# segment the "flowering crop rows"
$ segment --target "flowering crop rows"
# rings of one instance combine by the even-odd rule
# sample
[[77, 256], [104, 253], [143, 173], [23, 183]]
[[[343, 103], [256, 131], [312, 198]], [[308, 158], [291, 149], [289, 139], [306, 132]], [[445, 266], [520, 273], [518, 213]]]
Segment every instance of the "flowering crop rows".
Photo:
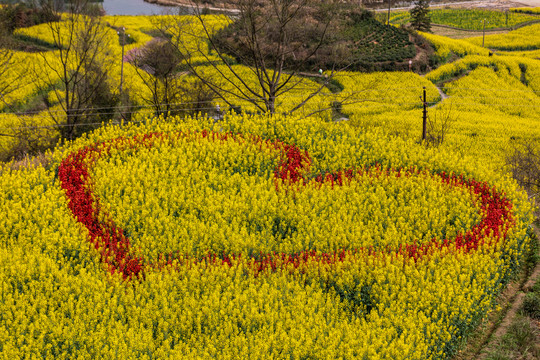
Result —
[[[486, 48], [511, 51], [527, 51], [540, 49], [540, 24], [536, 24], [527, 26], [510, 32], [506, 34], [492, 35], [486, 35], [484, 40]], [[482, 44], [482, 36], [471, 38], [467, 39], [467, 41], [478, 46]]]
[[453, 53], [459, 56], [472, 55], [488, 55], [489, 50], [475, 44], [472, 44], [466, 41], [453, 39], [438, 35], [427, 33], [421, 33], [423, 37], [432, 43], [435, 47], [437, 56], [442, 59], [446, 59]]
[[[485, 25], [486, 29], [506, 28], [540, 19], [532, 9], [526, 8], [529, 11], [517, 11], [517, 9], [507, 13], [500, 11], [473, 9], [439, 9], [435, 8], [430, 10], [430, 16], [432, 24], [440, 24], [468, 30], [482, 30], [484, 25], [482, 20], [486, 20]], [[410, 15], [408, 11], [396, 11], [391, 12], [390, 23], [400, 25], [405, 24], [411, 20]], [[384, 20], [388, 18], [385, 15]]]
[[511, 8], [510, 11], [518, 13], [532, 14], [536, 14], [540, 15], [540, 7], [533, 8], [527, 7], [523, 7], [525, 8]]
[[[517, 141], [532, 141], [539, 136], [538, 127], [538, 91], [540, 91], [540, 64], [537, 60], [512, 56], [474, 56], [465, 57], [449, 64], [444, 65], [426, 74], [425, 78], [439, 85], [441, 89], [448, 97], [432, 108], [428, 109], [428, 119], [440, 121], [437, 125], [440, 129], [442, 117], [450, 115], [450, 121], [443, 146], [465, 156], [472, 155], [490, 160], [494, 167], [504, 167], [505, 157]], [[359, 109], [350, 115], [350, 123], [361, 128], [377, 128], [388, 133], [408, 138], [418, 139], [421, 135], [421, 113], [415, 109], [408, 110], [400, 107], [394, 111], [368, 114], [364, 115], [360, 104]]]
[[432, 82], [412, 72], [377, 72], [366, 74], [350, 72], [341, 72], [334, 78], [344, 86], [344, 90], [334, 95], [335, 101], [339, 101], [344, 104], [343, 109], [345, 112], [359, 116], [363, 116], [380, 113], [417, 108], [421, 106], [421, 102], [418, 99], [423, 87], [426, 87], [427, 93], [427, 102], [434, 103], [440, 100], [440, 96], [436, 88]]
[[529, 207], [525, 196], [512, 182], [482, 166], [441, 151], [422, 150], [410, 142], [307, 118], [229, 116], [217, 126], [202, 121], [170, 122], [149, 121], [147, 125], [109, 126], [58, 150], [51, 166], [0, 174], [0, 209], [5, 216], [0, 221], [0, 283], [2, 288], [0, 338], [3, 353], [9, 357], [31, 356], [49, 358], [216, 358], [338, 358], [425, 359], [450, 357], [461, 337], [488, 311], [496, 294], [517, 264], [528, 242]]

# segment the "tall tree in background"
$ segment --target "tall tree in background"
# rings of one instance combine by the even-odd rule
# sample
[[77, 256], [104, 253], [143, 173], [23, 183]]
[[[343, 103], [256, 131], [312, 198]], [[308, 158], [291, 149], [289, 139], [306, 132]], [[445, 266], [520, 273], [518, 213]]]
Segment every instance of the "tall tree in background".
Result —
[[32, 117], [26, 116], [19, 110], [17, 102], [17, 96], [12, 96], [20, 89], [27, 85], [27, 78], [24, 73], [26, 67], [24, 62], [24, 58], [13, 53], [9, 48], [12, 44], [9, 36], [5, 37], [0, 36], [0, 109], [8, 112], [5, 114], [7, 122], [3, 120], [0, 132], [0, 138], [10, 139], [6, 141], [0, 141], [0, 161], [10, 161], [14, 159], [21, 159], [29, 155], [34, 155], [52, 147], [57, 143], [57, 136], [52, 132], [47, 131], [47, 129], [36, 129], [36, 125]]
[[[187, 23], [185, 19], [162, 22], [159, 27], [165, 35], [172, 34], [171, 42], [183, 56], [189, 72], [195, 76], [219, 98], [232, 107], [235, 100], [248, 102], [254, 105], [260, 112], [276, 113], [276, 99], [286, 96], [291, 90], [305, 87], [306, 82], [304, 78], [296, 76], [310, 65], [312, 58], [328, 39], [329, 30], [333, 19], [333, 1], [301, 0], [234, 0], [233, 5], [240, 12], [230, 19], [229, 26], [217, 34], [197, 3], [197, 12], [196, 17], [202, 31], [194, 32], [195, 27]], [[292, 112], [304, 106], [307, 102], [324, 89], [333, 76], [333, 70], [318, 88], [308, 90], [289, 111]], [[187, 44], [182, 40], [186, 38], [199, 38], [198, 45]], [[238, 68], [236, 62], [250, 66]], [[318, 69], [314, 64], [312, 72], [317, 73]], [[304, 39], [310, 38], [309, 45]], [[255, 83], [247, 79], [256, 79]], [[200, 67], [201, 62], [207, 66]]]
[[142, 47], [133, 49], [125, 55], [125, 60], [133, 65], [135, 70], [145, 86], [147, 91], [141, 91], [140, 97], [154, 109], [155, 115], [165, 117], [179, 115], [195, 115], [200, 112], [207, 113], [214, 97], [212, 92], [197, 79], [189, 76], [180, 68], [184, 57], [171, 42], [161, 38], [155, 38]]
[[418, 31], [422, 31], [426, 32], [431, 30], [431, 19], [429, 13], [430, 0], [417, 0], [414, 2], [414, 6], [409, 12], [411, 16], [411, 27]]
[[54, 46], [59, 49], [51, 56], [44, 52], [42, 56], [44, 66], [36, 73], [44, 83], [46, 88], [53, 88], [62, 110], [60, 114], [53, 110], [49, 112], [60, 128], [61, 138], [70, 140], [91, 129], [97, 127], [99, 123], [110, 118], [118, 101], [111, 86], [108, 75], [113, 63], [111, 47], [115, 35], [94, 12], [94, 7], [87, 1], [80, 1], [74, 0], [67, 5], [62, 21], [47, 23]]
[[7, 103], [6, 96], [15, 90], [15, 85], [9, 73], [14, 71], [12, 69], [13, 57], [13, 53], [5, 46], [4, 42], [7, 42], [0, 32], [0, 100], [2, 103], [2, 107], [8, 104]]

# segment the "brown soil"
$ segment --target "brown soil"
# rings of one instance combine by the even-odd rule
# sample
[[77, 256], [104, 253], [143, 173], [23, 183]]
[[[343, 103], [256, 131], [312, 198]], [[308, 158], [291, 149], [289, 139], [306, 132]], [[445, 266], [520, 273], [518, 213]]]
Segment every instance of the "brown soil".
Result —
[[479, 9], [490, 10], [499, 10], [503, 11], [511, 8], [522, 7], [526, 7], [529, 5], [516, 1], [494, 0], [487, 0], [483, 1], [479, 1], [464, 3], [458, 3], [450, 5], [444, 5], [444, 7], [451, 8]]
[[17, 170], [21, 170], [42, 165], [42, 166], [46, 166], [51, 163], [52, 159], [52, 155], [48, 153], [43, 155], [43, 153], [32, 157], [30, 156], [25, 157], [24, 159], [6, 163], [0, 163], [0, 174], [6, 170], [16, 171]]
[[[522, 306], [525, 293], [530, 290], [535, 283], [540, 277], [540, 262], [528, 277], [523, 277], [517, 281], [510, 283], [503, 293], [499, 296], [498, 303], [506, 306], [500, 311], [493, 312], [485, 322], [480, 325], [476, 333], [470, 340], [467, 345], [453, 360], [480, 360], [485, 359], [489, 352], [495, 349], [500, 340], [507, 332], [516, 317], [517, 313]], [[540, 241], [540, 230], [534, 225], [534, 230], [537, 237], [536, 241]], [[536, 321], [532, 322], [540, 331], [540, 322]], [[540, 334], [539, 330], [535, 333]], [[538, 341], [540, 344], [540, 335]]]
[[239, 12], [235, 9], [234, 5], [227, 1], [223, 1], [217, 0], [197, 5], [191, 0], [144, 0], [144, 1], [161, 5], [166, 6], [178, 6], [191, 7], [195, 8], [198, 7], [201, 9], [205, 8], [212, 11], [227, 12], [235, 13]]
[[[434, 34], [439, 35], [445, 36], [454, 39], [460, 39], [481, 36], [483, 31], [467, 30], [463, 30], [447, 27], [440, 26], [432, 23], [431, 29]], [[486, 34], [492, 35], [495, 34], [504, 34], [509, 32], [511, 30], [493, 30], [487, 31], [486, 29]]]

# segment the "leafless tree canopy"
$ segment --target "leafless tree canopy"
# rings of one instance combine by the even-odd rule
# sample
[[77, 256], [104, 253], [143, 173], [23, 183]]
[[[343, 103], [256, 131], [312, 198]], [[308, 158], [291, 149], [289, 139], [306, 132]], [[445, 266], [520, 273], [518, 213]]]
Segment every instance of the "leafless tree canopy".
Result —
[[102, 112], [110, 115], [116, 103], [112, 93], [108, 78], [108, 71], [114, 62], [111, 58], [109, 39], [104, 22], [99, 17], [91, 15], [87, 15], [89, 3], [85, 1], [74, 1], [69, 4], [68, 11], [62, 22], [52, 22], [48, 23], [54, 44], [58, 48], [57, 57], [52, 59], [43, 53], [44, 69], [37, 69], [36, 75], [42, 78], [48, 88], [53, 88], [59, 100], [63, 113], [49, 112], [55, 121], [61, 126], [61, 134], [63, 139], [72, 139], [95, 126], [89, 124], [100, 122], [105, 119], [94, 116], [97, 107]]
[[[240, 12], [239, 18], [231, 25], [213, 37], [216, 46], [237, 58], [243, 64], [268, 68], [276, 68], [283, 65], [290, 69], [298, 70], [306, 68], [306, 64], [323, 45], [328, 45], [332, 37], [328, 30], [336, 27], [332, 20], [336, 20], [336, 8], [327, 3], [310, 0], [290, 0], [254, 1], [244, 0], [237, 1]], [[312, 68], [314, 72], [319, 68]]]
[[451, 129], [458, 119], [456, 114], [452, 108], [452, 104], [436, 109], [430, 110], [427, 117], [427, 123], [426, 146], [438, 146], [442, 145]]
[[[327, 41], [328, 32], [334, 15], [332, 2], [324, 2], [317, 0], [235, 0], [234, 6], [241, 12], [231, 22], [229, 27], [216, 35], [200, 8], [196, 18], [204, 31], [197, 33], [193, 33], [193, 27], [184, 20], [176, 20], [157, 24], [164, 35], [173, 35], [171, 41], [185, 59], [189, 71], [220, 98], [232, 107], [231, 99], [238, 99], [249, 102], [262, 112], [276, 113], [276, 99], [305, 84], [305, 80], [299, 77], [299, 69], [304, 69], [314, 55]], [[327, 85], [322, 83], [319, 88], [310, 92], [292, 108], [291, 112], [302, 107]], [[199, 38], [199, 47], [188, 46], [183, 42], [184, 37]], [[205, 64], [213, 67], [212, 76], [198, 67], [202, 59]], [[250, 74], [242, 73], [246, 68], [239, 69], [234, 66], [237, 62], [248, 65]], [[256, 83], [250, 82], [246, 78], [256, 78]], [[333, 77], [332, 68], [327, 80]], [[306, 42], [307, 37], [312, 41]]]
[[[53, 136], [35, 130], [30, 118], [16, 114], [12, 114], [13, 122], [10, 130], [5, 128], [0, 130], [0, 137], [9, 138], [9, 142], [2, 142], [2, 146], [0, 149], [0, 161], [8, 161], [14, 159], [19, 159], [29, 154], [34, 154], [44, 150], [54, 144], [56, 140]], [[10, 95], [16, 91], [23, 85], [23, 74], [19, 71], [24, 68], [23, 64], [18, 63], [22, 60], [16, 58], [9, 49], [11, 44], [8, 34], [4, 33], [0, 35], [0, 107], [6, 109], [9, 113], [13, 113], [14, 101], [10, 100]]]
[[2, 38], [0, 34], [0, 95], [2, 102], [5, 106], [5, 96], [12, 92], [15, 84], [11, 81], [8, 81], [12, 78], [7, 76], [8, 72], [12, 71], [11, 65], [13, 56], [12, 52], [2, 46]]
[[524, 187], [537, 201], [540, 205], [540, 147], [537, 142], [531, 140], [526, 142], [515, 140], [513, 140], [512, 149], [506, 159], [509, 165], [513, 175], [520, 185]]
[[212, 104], [213, 93], [197, 79], [189, 78], [186, 73], [180, 69], [184, 57], [172, 43], [164, 39], [155, 38], [143, 47], [132, 50], [126, 56], [126, 60], [132, 64], [148, 91], [149, 96], [141, 93], [143, 99], [154, 108], [155, 114], [166, 118], [171, 115], [195, 115], [200, 112], [207, 113]]

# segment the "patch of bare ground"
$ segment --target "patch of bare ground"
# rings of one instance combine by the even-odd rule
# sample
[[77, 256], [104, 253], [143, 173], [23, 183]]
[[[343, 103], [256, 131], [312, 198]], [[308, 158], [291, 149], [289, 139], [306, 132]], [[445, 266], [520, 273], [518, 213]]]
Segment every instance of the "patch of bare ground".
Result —
[[444, 4], [443, 6], [446, 8], [458, 8], [473, 9], [494, 10], [498, 10], [503, 11], [507, 10], [511, 8], [524, 7], [528, 5], [518, 1], [494, 0], [483, 0], [485, 1], [465, 2], [457, 2], [453, 4]]
[[9, 170], [13, 171], [20, 170], [28, 168], [40, 166], [40, 165], [45, 167], [51, 163], [52, 159], [52, 155], [49, 153], [40, 153], [39, 155], [33, 156], [27, 156], [20, 160], [2, 163], [0, 163], [0, 175], [4, 170]]
[[[469, 30], [465, 30], [432, 24], [431, 29], [434, 34], [448, 37], [454, 39], [460, 39], [481, 36], [483, 31]], [[509, 32], [511, 30], [492, 30], [490, 31], [486, 31], [486, 35], [500, 34], [504, 34]]]
[[[492, 312], [478, 327], [476, 333], [469, 338], [466, 347], [459, 352], [454, 358], [454, 360], [486, 360], [490, 355], [489, 359], [494, 359], [493, 354], [496, 354], [498, 349], [506, 334], [512, 331], [512, 327], [521, 322], [525, 321], [530, 324], [531, 330], [529, 333], [535, 339], [529, 339], [531, 347], [540, 345], [540, 321], [528, 318], [518, 319], [518, 312], [522, 307], [526, 292], [530, 291], [535, 283], [540, 280], [540, 262], [533, 269], [525, 270], [522, 272], [517, 280], [511, 282], [503, 292], [498, 297], [497, 302], [501, 308]], [[508, 357], [501, 354], [501, 359], [521, 360], [538, 358], [521, 355]], [[536, 236], [535, 241], [540, 242], [540, 231], [538, 227], [533, 226], [534, 231]]]
[[230, 1], [218, 1], [220, 0], [212, 1], [208, 1], [197, 4], [192, 0], [143, 0], [147, 2], [164, 6], [180, 6], [184, 7], [193, 8], [199, 7], [201, 9], [206, 8], [207, 10], [221, 12], [229, 12], [234, 13], [238, 12], [234, 3]]

